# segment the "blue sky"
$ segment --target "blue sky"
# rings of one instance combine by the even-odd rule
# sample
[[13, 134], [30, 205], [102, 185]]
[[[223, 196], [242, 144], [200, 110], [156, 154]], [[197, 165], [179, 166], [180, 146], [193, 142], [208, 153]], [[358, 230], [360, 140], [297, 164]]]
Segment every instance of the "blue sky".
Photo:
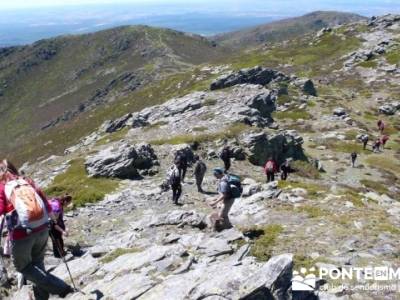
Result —
[[277, 10], [299, 8], [302, 10], [314, 10], [318, 9], [343, 10], [353, 11], [370, 15], [374, 13], [379, 14], [392, 11], [400, 12], [400, 0], [0, 0], [0, 10], [9, 10], [29, 8], [73, 6], [90, 4], [93, 5], [110, 4], [117, 5], [131, 3], [139, 6], [156, 5], [164, 4], [170, 6], [182, 4], [186, 7], [200, 7], [203, 9], [222, 9], [225, 7], [230, 10], [258, 10], [263, 8], [266, 10]]

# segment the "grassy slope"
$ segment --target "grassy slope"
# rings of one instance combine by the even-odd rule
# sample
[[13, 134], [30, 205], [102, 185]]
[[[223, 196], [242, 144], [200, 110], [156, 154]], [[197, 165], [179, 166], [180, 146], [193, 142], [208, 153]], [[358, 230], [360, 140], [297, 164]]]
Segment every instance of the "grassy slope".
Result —
[[[36, 143], [29, 138], [36, 137], [32, 132], [39, 132], [39, 137], [44, 135], [39, 129], [50, 120], [54, 120], [68, 110], [76, 110], [80, 103], [85, 102], [119, 76], [127, 72], [135, 72], [139, 78], [149, 82], [177, 72], [182, 72], [192, 65], [214, 60], [226, 52], [222, 49], [213, 47], [211, 43], [202, 37], [189, 35], [171, 30], [154, 28], [143, 26], [134, 26], [130, 27], [122, 27], [85, 35], [62, 37], [40, 41], [30, 46], [0, 50], [0, 125], [3, 130], [3, 139], [9, 142], [0, 144], [0, 153], [6, 155], [22, 145]], [[118, 83], [108, 96], [121, 97], [121, 91], [124, 87], [124, 82]], [[75, 126], [81, 128], [80, 121], [75, 120], [60, 127], [61, 135], [64, 127]], [[53, 136], [53, 130], [49, 130], [45, 135]], [[80, 120], [85, 119], [90, 114], [83, 114]]]
[[214, 40], [223, 45], [241, 48], [251, 46], [256, 46], [267, 42], [268, 43], [280, 41], [296, 37], [307, 33], [314, 32], [328, 26], [337, 25], [361, 20], [365, 18], [358, 15], [347, 13], [323, 11], [317, 11], [300, 17], [292, 18], [279, 21], [264, 25], [254, 27], [247, 29], [220, 35], [213, 37]]

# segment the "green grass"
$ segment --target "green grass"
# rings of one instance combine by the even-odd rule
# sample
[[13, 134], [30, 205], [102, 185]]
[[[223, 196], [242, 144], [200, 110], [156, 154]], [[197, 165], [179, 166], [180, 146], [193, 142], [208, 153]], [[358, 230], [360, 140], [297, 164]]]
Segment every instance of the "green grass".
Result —
[[295, 211], [301, 213], [305, 213], [307, 214], [309, 218], [318, 218], [326, 216], [329, 214], [327, 211], [321, 209], [321, 208], [314, 206], [304, 205], [306, 206], [299, 207], [295, 209]]
[[310, 163], [306, 161], [297, 160], [292, 162], [292, 167], [296, 170], [296, 174], [304, 178], [317, 179], [319, 179], [321, 176], [320, 172]]
[[390, 64], [395, 64], [400, 65], [400, 50], [398, 49], [395, 50], [390, 52], [388, 52], [384, 55], [386, 59], [386, 61]]
[[289, 95], [283, 94], [284, 95], [279, 95], [277, 100], [277, 104], [282, 105], [284, 104], [292, 101], [292, 99]]
[[217, 102], [217, 100], [216, 99], [208, 98], [210, 99], [206, 99], [202, 104], [204, 106], [212, 106], [216, 104]]
[[194, 127], [193, 130], [195, 132], [202, 132], [208, 130], [208, 127], [202, 126], [197, 126], [199, 127]]
[[73, 198], [74, 207], [79, 207], [84, 205], [87, 203], [93, 203], [102, 200], [106, 194], [113, 192], [119, 185], [119, 181], [118, 180], [103, 178], [94, 178], [88, 177], [85, 168], [83, 159], [78, 159], [71, 162], [70, 166], [65, 173], [56, 176], [53, 182], [44, 192], [50, 196], [59, 196], [65, 194], [70, 194]]
[[272, 224], [273, 225], [268, 225], [264, 227], [258, 227], [257, 230], [262, 230], [263, 234], [258, 238], [254, 242], [251, 248], [250, 254], [260, 261], [268, 261], [272, 255], [272, 251], [276, 241], [277, 237], [282, 233], [283, 229], [282, 225]]
[[360, 179], [360, 183], [366, 187], [366, 188], [371, 189], [380, 194], [386, 194], [388, 193], [388, 189], [386, 185], [383, 183], [376, 181], [366, 179], [362, 179], [361, 181]]
[[376, 68], [377, 66], [378, 65], [376, 60], [366, 60], [368, 61], [364, 61], [358, 64], [360, 66], [366, 68]]
[[216, 140], [220, 139], [237, 137], [238, 135], [251, 128], [243, 123], [237, 123], [221, 131], [213, 133], [196, 134], [192, 134], [178, 135], [170, 138], [153, 140], [148, 143], [155, 145], [172, 144], [170, 145], [184, 144], [196, 142], [202, 143]]
[[296, 109], [290, 109], [286, 111], [279, 111], [275, 112], [272, 114], [273, 118], [275, 118], [279, 120], [285, 119], [289, 119], [294, 121], [300, 119], [302, 119], [306, 120], [311, 118], [312, 117], [310, 113], [303, 109], [299, 109], [295, 108]]
[[134, 248], [118, 248], [109, 253], [107, 255], [100, 259], [100, 262], [104, 264], [114, 261], [117, 258], [123, 255], [131, 253], [136, 253], [141, 251], [140, 249]]
[[312, 199], [318, 199], [326, 193], [328, 189], [324, 186], [319, 184], [307, 182], [305, 181], [300, 182], [298, 181], [284, 181], [280, 180], [278, 183], [278, 187], [281, 189], [290, 189], [301, 188], [306, 190], [308, 194], [307, 198]]
[[118, 141], [124, 138], [129, 130], [128, 126], [118, 131], [108, 134], [107, 134], [96, 142], [96, 145], [104, 145], [113, 142]]
[[380, 168], [392, 173], [396, 174], [400, 174], [400, 163], [395, 159], [391, 159], [383, 154], [379, 155], [375, 154], [374, 155], [370, 155], [366, 160], [366, 161], [371, 167]]
[[359, 131], [355, 129], [352, 129], [345, 132], [346, 141], [347, 140], [355, 140], [357, 136], [359, 133]]
[[365, 206], [365, 205], [362, 200], [362, 196], [357, 192], [352, 190], [347, 190], [344, 196], [344, 199], [348, 201], [352, 202], [355, 207], [359, 207], [360, 208]]

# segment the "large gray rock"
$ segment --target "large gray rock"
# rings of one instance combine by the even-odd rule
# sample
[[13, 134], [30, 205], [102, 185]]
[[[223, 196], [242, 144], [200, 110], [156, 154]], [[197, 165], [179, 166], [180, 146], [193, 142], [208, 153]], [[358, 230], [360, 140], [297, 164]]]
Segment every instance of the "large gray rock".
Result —
[[192, 227], [202, 228], [206, 228], [206, 215], [201, 213], [197, 213], [196, 211], [186, 211], [177, 210], [159, 215], [148, 225], [153, 226], [176, 225], [183, 226], [188, 225]]
[[244, 136], [242, 142], [246, 148], [248, 153], [248, 158], [251, 163], [261, 166], [265, 164], [266, 160], [270, 157], [274, 158], [278, 163], [282, 163], [286, 158], [291, 157], [294, 159], [303, 159], [304, 155], [302, 147], [303, 139], [294, 131], [290, 130], [290, 131], [281, 132], [277, 134], [268, 134], [264, 132], [258, 133], [252, 133]]
[[396, 108], [396, 107], [390, 104], [386, 104], [379, 107], [379, 112], [382, 113], [386, 115], [394, 115], [397, 109]]
[[88, 157], [85, 163], [86, 169], [90, 176], [111, 177], [125, 179], [133, 179], [139, 176], [139, 170], [144, 170], [149, 169], [158, 164], [157, 158], [152, 147], [148, 144], [141, 144], [135, 147], [126, 143], [117, 143], [103, 150], [92, 156]]
[[215, 90], [230, 87], [239, 84], [246, 84], [244, 83], [252, 84], [256, 84], [265, 85], [273, 81], [288, 80], [288, 77], [282, 73], [278, 71], [271, 69], [263, 68], [258, 66], [256, 67], [247, 69], [243, 69], [237, 72], [228, 75], [224, 75], [220, 77], [213, 82], [210, 87], [211, 90]]
[[253, 108], [260, 112], [261, 116], [270, 120], [272, 120], [271, 114], [276, 110], [276, 106], [277, 94], [276, 92], [267, 90], [267, 92], [257, 95], [254, 97], [248, 100], [245, 104], [251, 108]]

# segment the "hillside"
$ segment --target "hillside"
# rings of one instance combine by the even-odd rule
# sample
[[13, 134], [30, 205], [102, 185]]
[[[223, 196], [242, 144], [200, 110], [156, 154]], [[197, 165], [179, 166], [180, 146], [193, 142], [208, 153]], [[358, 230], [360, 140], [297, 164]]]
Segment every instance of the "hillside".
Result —
[[3, 155], [13, 152], [12, 149], [19, 148], [23, 145], [28, 145], [37, 137], [55, 126], [70, 126], [78, 117], [84, 119], [95, 109], [140, 90], [149, 83], [188, 69], [195, 65], [221, 57], [226, 52], [201, 37], [170, 30], [139, 26], [121, 27], [85, 35], [59, 37], [40, 41], [28, 46], [7, 48], [0, 48], [0, 125], [3, 129], [3, 139], [9, 142], [0, 144], [0, 151]]
[[[79, 124], [87, 136], [58, 155], [50, 155], [23, 165], [23, 170], [52, 196], [68, 193], [74, 197], [74, 207], [65, 214], [71, 236], [66, 238], [70, 271], [80, 291], [66, 298], [72, 300], [90, 299], [191, 300], [209, 299], [334, 300], [398, 300], [397, 280], [374, 281], [365, 273], [351, 279], [326, 276], [318, 280], [315, 290], [303, 292], [292, 291], [292, 280], [305, 268], [332, 270], [336, 274], [351, 268], [394, 267], [399, 266], [400, 210], [400, 117], [400, 15], [387, 15], [352, 24], [343, 25], [246, 51], [166, 78], [118, 100], [98, 114], [94, 111], [86, 129], [82, 120]], [[233, 159], [231, 172], [240, 176], [244, 189], [240, 198], [235, 199], [229, 215], [233, 228], [217, 232], [212, 230], [211, 217], [215, 210], [209, 204], [218, 183], [210, 170], [223, 164], [218, 155], [226, 140], [231, 147]], [[179, 205], [172, 204], [171, 191], [163, 187], [176, 150], [185, 151], [190, 164]], [[270, 156], [279, 163], [290, 157], [293, 171], [287, 179], [267, 183], [261, 167]], [[28, 285], [17, 291], [10, 260], [6, 260], [11, 285], [1, 290], [8, 300], [28, 299], [32, 287]], [[198, 193], [192, 173], [194, 154], [202, 156], [208, 167], [203, 186], [205, 193]], [[68, 271], [61, 262], [47, 254], [46, 268], [69, 283]], [[372, 144], [383, 135], [389, 135], [388, 143], [377, 151]], [[355, 166], [351, 166], [350, 155], [353, 151], [358, 154]], [[360, 139], [367, 134], [370, 140], [364, 149]], [[377, 119], [387, 124], [381, 133], [377, 127]], [[45, 138], [74, 139], [69, 136], [58, 137], [54, 134]], [[0, 273], [0, 286], [6, 279], [4, 273]], [[91, 130], [94, 123], [102, 123]]]
[[289, 39], [308, 33], [315, 32], [325, 27], [327, 27], [365, 20], [366, 18], [355, 14], [330, 11], [316, 11], [303, 16], [281, 20], [264, 25], [249, 28], [230, 33], [218, 35], [210, 38], [221, 45], [237, 48], [242, 48], [272, 43]]

